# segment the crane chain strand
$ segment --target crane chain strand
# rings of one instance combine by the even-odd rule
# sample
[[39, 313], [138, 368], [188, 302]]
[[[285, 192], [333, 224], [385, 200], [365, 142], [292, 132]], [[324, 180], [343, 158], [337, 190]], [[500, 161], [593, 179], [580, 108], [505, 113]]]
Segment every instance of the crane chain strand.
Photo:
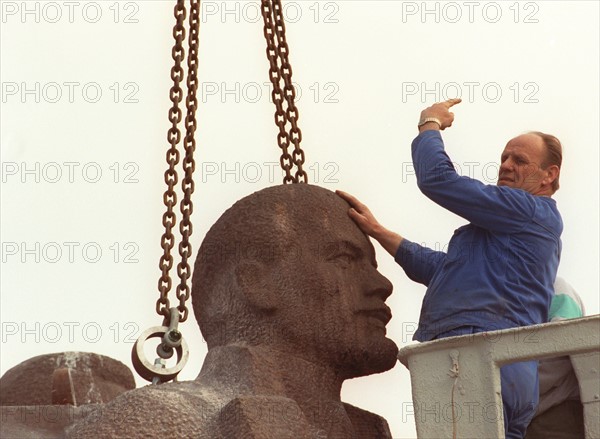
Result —
[[[163, 197], [164, 204], [167, 208], [162, 220], [165, 231], [161, 239], [161, 246], [164, 252], [160, 259], [159, 266], [161, 273], [158, 283], [160, 296], [156, 303], [156, 312], [164, 317], [165, 322], [170, 321], [170, 302], [167, 296], [173, 284], [169, 272], [173, 265], [173, 257], [171, 253], [175, 240], [172, 230], [176, 224], [176, 217], [173, 207], [178, 203], [175, 188], [178, 182], [178, 175], [175, 167], [179, 164], [180, 154], [177, 147], [181, 140], [179, 125], [182, 119], [182, 111], [180, 107], [183, 97], [181, 84], [184, 79], [184, 71], [182, 65], [186, 58], [183, 43], [186, 37], [185, 20], [187, 14], [184, 0], [177, 0], [174, 10], [176, 21], [173, 31], [175, 41], [172, 51], [173, 66], [171, 70], [172, 87], [169, 94], [172, 105], [167, 114], [171, 125], [166, 136], [170, 146], [167, 152], [166, 159], [169, 166], [164, 176], [167, 187]], [[176, 294], [179, 301], [178, 310], [181, 314], [179, 322], [187, 320], [188, 310], [185, 303], [190, 293], [187, 283], [190, 276], [190, 267], [188, 261], [192, 251], [189, 239], [192, 233], [192, 225], [190, 219], [193, 208], [191, 197], [194, 190], [193, 173], [195, 166], [193, 155], [195, 148], [194, 134], [197, 126], [195, 114], [197, 107], [197, 73], [200, 12], [200, 0], [191, 0], [190, 17], [189, 51], [187, 59], [188, 75], [187, 79], [186, 114], [185, 122], [186, 132], [184, 140], [185, 156], [182, 165], [185, 174], [181, 185], [184, 195], [180, 204], [182, 219], [179, 226], [182, 239], [178, 247], [181, 261], [177, 266], [177, 272], [180, 279]]]
[[169, 272], [173, 265], [173, 258], [170, 252], [174, 245], [174, 236], [171, 229], [175, 226], [176, 219], [173, 208], [177, 202], [177, 197], [174, 188], [178, 181], [178, 177], [175, 167], [179, 162], [179, 153], [177, 146], [181, 139], [181, 134], [178, 125], [182, 118], [182, 113], [179, 105], [182, 99], [183, 92], [180, 84], [183, 79], [184, 73], [181, 65], [185, 55], [183, 44], [185, 37], [184, 21], [186, 16], [184, 0], [177, 0], [174, 10], [176, 21], [173, 31], [175, 42], [172, 51], [172, 57], [174, 61], [174, 65], [171, 70], [171, 78], [173, 82], [169, 95], [172, 105], [168, 113], [168, 118], [172, 125], [168, 131], [167, 137], [170, 147], [166, 156], [169, 167], [163, 176], [168, 187], [162, 198], [167, 210], [163, 215], [162, 221], [165, 231], [161, 239], [161, 246], [164, 252], [160, 259], [159, 266], [162, 274], [158, 282], [160, 296], [156, 304], [156, 312], [160, 315], [164, 316], [165, 320], [169, 318], [169, 309], [170, 305], [168, 297], [172, 284]]
[[[269, 75], [273, 87], [272, 98], [276, 108], [275, 117], [275, 122], [279, 130], [277, 140], [282, 153], [280, 160], [281, 167], [285, 172], [283, 183], [308, 183], [307, 175], [302, 166], [305, 160], [304, 152], [300, 146], [302, 134], [298, 126], [299, 112], [294, 102], [296, 94], [292, 81], [292, 69], [288, 59], [289, 49], [285, 36], [285, 26], [282, 11], [281, 0], [261, 0], [261, 8], [264, 24], [264, 34], [267, 44], [266, 54], [270, 64]], [[291, 155], [288, 150], [291, 142], [295, 146]], [[285, 86], [282, 91], [280, 84], [282, 78]], [[292, 169], [295, 164], [297, 170], [292, 176]], [[290, 127], [289, 132], [287, 126], [289, 122]]]
[[194, 188], [193, 173], [195, 169], [195, 162], [193, 156], [196, 145], [194, 135], [197, 126], [196, 113], [198, 103], [196, 94], [198, 85], [197, 75], [198, 63], [199, 34], [200, 16], [200, 0], [191, 0], [189, 24], [189, 48], [187, 60], [188, 66], [187, 88], [188, 92], [186, 99], [186, 117], [185, 121], [186, 135], [184, 143], [185, 149], [185, 157], [183, 161], [183, 166], [185, 174], [182, 184], [182, 190], [184, 194], [180, 207], [182, 218], [180, 225], [180, 232], [182, 236], [182, 240], [179, 246], [181, 261], [178, 265], [177, 270], [180, 280], [176, 294], [179, 301], [178, 311], [182, 313], [178, 322], [185, 322], [188, 316], [188, 309], [185, 303], [189, 299], [190, 289], [187, 283], [190, 276], [190, 268], [188, 260], [192, 253], [192, 249], [189, 238], [193, 230], [190, 218], [194, 208], [191, 199]]

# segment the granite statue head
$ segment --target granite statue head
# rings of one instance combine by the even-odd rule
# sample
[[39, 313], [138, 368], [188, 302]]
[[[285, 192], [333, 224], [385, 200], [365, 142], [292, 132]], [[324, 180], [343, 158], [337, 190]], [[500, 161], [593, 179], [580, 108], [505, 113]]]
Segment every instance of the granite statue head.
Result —
[[347, 215], [349, 205], [334, 193], [323, 188], [305, 184], [272, 186], [252, 194], [238, 201], [222, 215], [207, 233], [196, 258], [192, 286], [192, 299], [195, 315], [209, 348], [228, 345], [266, 346], [332, 368], [344, 379], [382, 372], [391, 369], [396, 362], [397, 345], [386, 337], [386, 325], [392, 316], [384, 301], [392, 292], [392, 284], [377, 271], [374, 247], [369, 240]]

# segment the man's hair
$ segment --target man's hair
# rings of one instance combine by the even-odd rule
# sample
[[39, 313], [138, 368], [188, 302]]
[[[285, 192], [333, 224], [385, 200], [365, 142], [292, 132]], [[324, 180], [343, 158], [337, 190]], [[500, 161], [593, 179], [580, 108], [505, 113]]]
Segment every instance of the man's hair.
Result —
[[[548, 166], [557, 165], [560, 171], [562, 163], [562, 145], [558, 138], [549, 134], [537, 131], [534, 131], [529, 134], [535, 134], [541, 138], [546, 148], [546, 158], [541, 165], [545, 170]], [[552, 184], [553, 193], [559, 189], [559, 182], [560, 172]]]

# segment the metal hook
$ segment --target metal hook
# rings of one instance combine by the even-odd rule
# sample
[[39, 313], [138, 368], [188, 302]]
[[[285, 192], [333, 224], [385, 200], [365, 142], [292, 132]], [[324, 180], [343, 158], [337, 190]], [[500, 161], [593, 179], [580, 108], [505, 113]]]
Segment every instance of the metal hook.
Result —
[[[179, 320], [179, 314], [176, 308], [170, 308], [170, 322], [169, 326], [160, 326], [150, 328], [143, 332], [135, 343], [132, 350], [132, 362], [135, 370], [141, 377], [155, 384], [167, 382], [173, 380], [186, 364], [189, 357], [189, 352], [187, 344], [181, 333], [177, 328]], [[153, 364], [146, 359], [144, 351], [144, 343], [151, 338], [161, 338], [161, 342], [157, 348], [158, 357]], [[172, 358], [174, 350], [177, 354], [177, 362], [175, 366], [171, 367], [166, 367], [166, 359]]]
[[[182, 335], [178, 329], [178, 325], [180, 317], [177, 308], [174, 307], [169, 309], [169, 324], [168, 329], [164, 334], [161, 342], [157, 347], [156, 351], [158, 356], [163, 359], [170, 359], [173, 355], [173, 350], [177, 348], [181, 345]], [[165, 317], [164, 325], [166, 325], [167, 321]]]

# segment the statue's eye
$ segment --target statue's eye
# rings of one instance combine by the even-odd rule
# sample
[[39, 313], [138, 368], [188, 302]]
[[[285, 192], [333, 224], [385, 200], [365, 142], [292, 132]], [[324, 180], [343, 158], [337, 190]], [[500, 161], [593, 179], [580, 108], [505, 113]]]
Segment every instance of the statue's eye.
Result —
[[343, 268], [349, 268], [355, 258], [354, 255], [352, 255], [348, 253], [339, 253], [332, 259]]

